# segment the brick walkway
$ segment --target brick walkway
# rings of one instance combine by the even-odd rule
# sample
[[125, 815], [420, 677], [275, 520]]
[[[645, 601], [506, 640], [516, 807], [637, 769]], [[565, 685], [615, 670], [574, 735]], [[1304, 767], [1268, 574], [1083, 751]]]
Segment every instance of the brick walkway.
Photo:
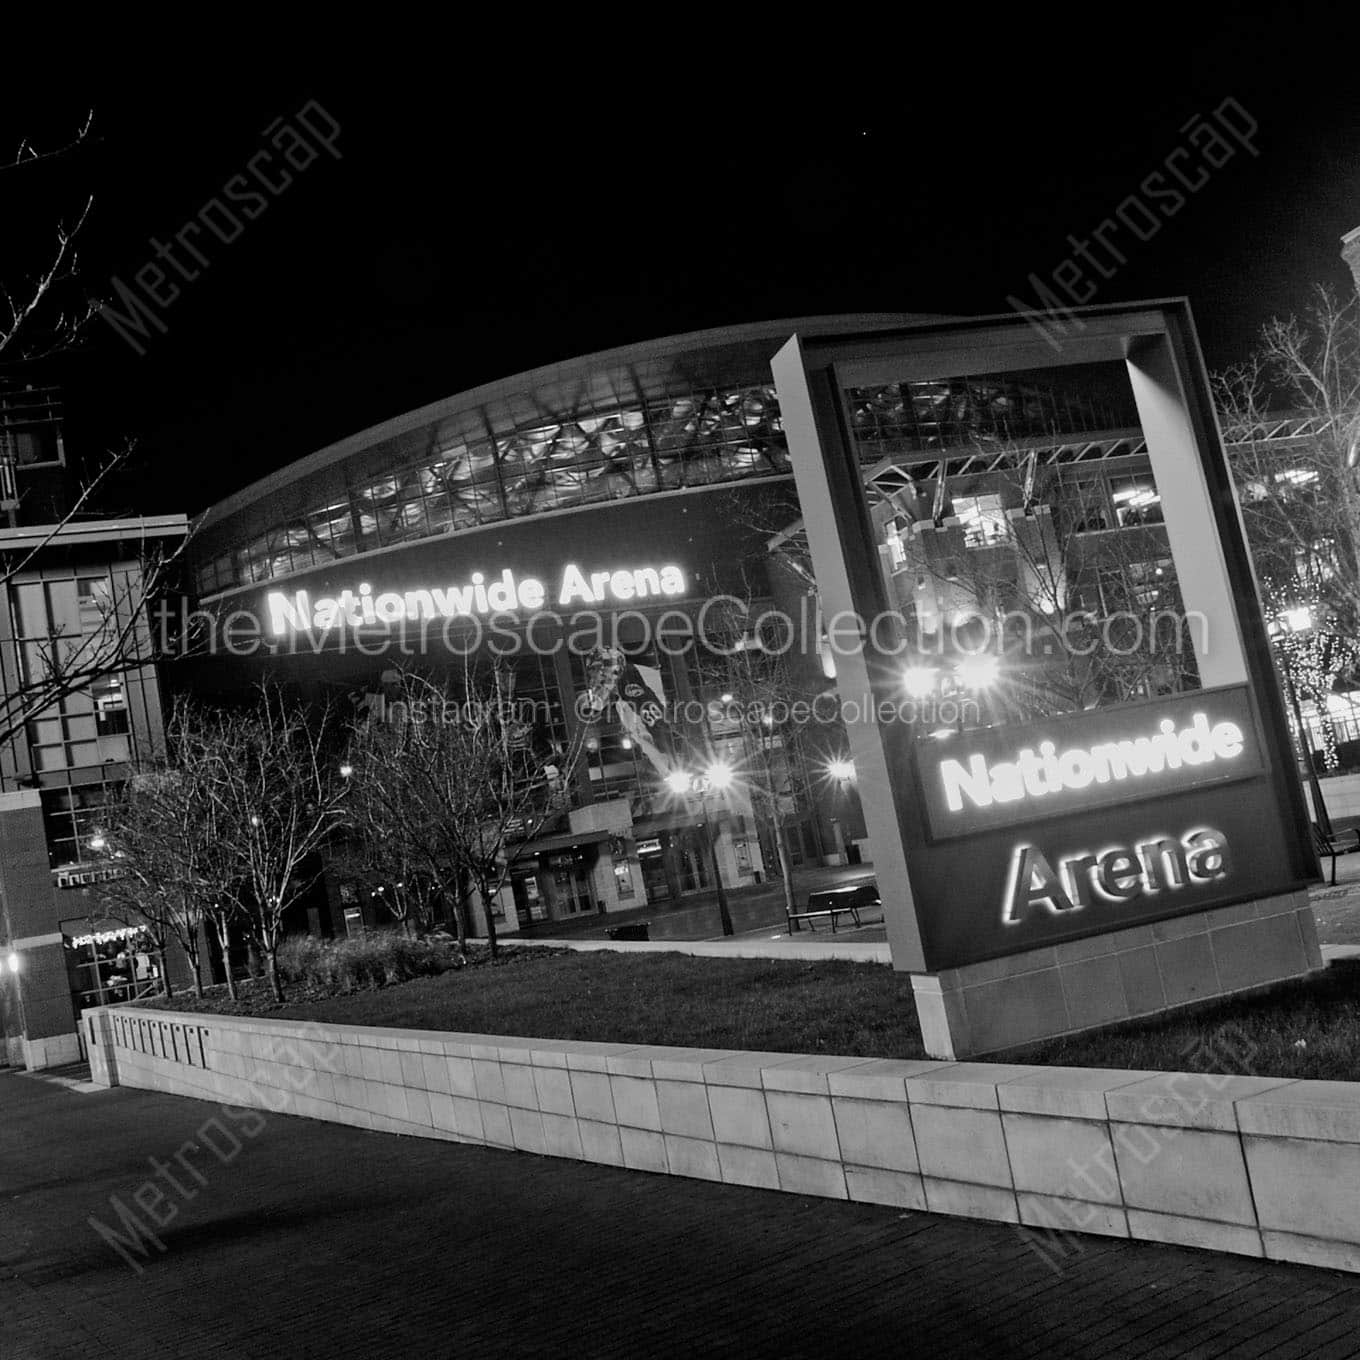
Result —
[[190, 1203], [168, 1191], [178, 1215], [163, 1229], [164, 1255], [147, 1242], [139, 1274], [89, 1227], [91, 1214], [121, 1230], [111, 1194], [129, 1204], [141, 1185], [202, 1130], [219, 1106], [127, 1089], [85, 1094], [17, 1074], [0, 1074], [0, 1357], [10, 1360], [83, 1360], [87, 1357], [333, 1357], [814, 1355], [1324, 1357], [1360, 1355], [1360, 1277], [1139, 1244], [1069, 1239], [1058, 1269], [1044, 1262], [1014, 1229], [384, 1135], [273, 1115], [224, 1164], [203, 1153], [186, 1155], [206, 1184], [178, 1177], [197, 1197]]

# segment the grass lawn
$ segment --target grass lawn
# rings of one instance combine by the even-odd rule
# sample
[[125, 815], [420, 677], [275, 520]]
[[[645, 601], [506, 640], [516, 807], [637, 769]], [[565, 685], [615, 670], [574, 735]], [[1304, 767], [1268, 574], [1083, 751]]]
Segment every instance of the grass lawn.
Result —
[[[200, 1003], [191, 995], [173, 999], [172, 1008], [335, 1023], [535, 1037], [876, 1057], [922, 1057], [923, 1052], [908, 978], [880, 965], [696, 958], [678, 954], [622, 954], [508, 949], [494, 962], [479, 954], [463, 969], [370, 991], [314, 998], [300, 994], [277, 1006], [260, 983], [243, 984], [242, 1001], [233, 1006], [218, 988]], [[1095, 1067], [1221, 1071], [1283, 1077], [1360, 1080], [1360, 961], [1338, 961], [1316, 980], [1285, 984], [1249, 998], [1211, 1003], [1156, 1020], [1127, 1024], [1072, 1040], [1054, 1041], [1005, 1055], [1009, 1061]], [[166, 1003], [151, 997], [146, 1004], [164, 1010]]]

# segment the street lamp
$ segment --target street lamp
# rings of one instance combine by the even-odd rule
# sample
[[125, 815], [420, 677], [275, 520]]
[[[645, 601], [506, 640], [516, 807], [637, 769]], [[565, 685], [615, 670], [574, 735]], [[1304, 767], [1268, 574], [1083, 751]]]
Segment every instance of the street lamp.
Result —
[[[852, 760], [843, 757], [830, 760], [826, 767], [828, 776], [836, 782], [840, 802], [845, 804], [840, 811], [848, 811], [848, 786], [855, 776], [855, 766]], [[841, 817], [838, 815], [831, 818], [832, 830], [836, 845], [837, 856], [842, 866], [849, 861]]]
[[709, 763], [703, 775], [694, 775], [682, 770], [674, 770], [665, 777], [665, 782], [672, 793], [681, 797], [695, 792], [699, 795], [706, 834], [723, 936], [731, 936], [735, 934], [718, 859], [716, 828], [709, 812], [708, 795], [711, 790], [722, 792], [730, 787], [735, 776], [731, 766], [719, 760]]
[[983, 655], [965, 657], [956, 663], [956, 674], [963, 687], [976, 692], [990, 688], [996, 683], [999, 674], [1000, 664], [996, 655]]
[[709, 764], [705, 772], [705, 777], [710, 787], [723, 792], [730, 787], [733, 781], [733, 769], [724, 762], [714, 762]]
[[921, 699], [929, 697], [934, 691], [936, 684], [936, 673], [931, 667], [911, 666], [906, 669], [903, 675], [903, 685], [909, 695], [914, 698]]
[[[1000, 671], [1000, 660], [990, 653], [963, 657], [955, 663], [955, 678], [958, 685], [963, 689], [977, 695], [993, 687], [997, 682]], [[957, 731], [961, 734], [964, 730], [964, 704], [959, 704]]]

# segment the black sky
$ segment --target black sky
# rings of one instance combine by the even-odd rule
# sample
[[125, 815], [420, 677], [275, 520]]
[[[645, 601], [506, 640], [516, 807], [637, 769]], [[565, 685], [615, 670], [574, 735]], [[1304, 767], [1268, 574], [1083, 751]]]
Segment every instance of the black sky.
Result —
[[[267, 471], [366, 426], [487, 380], [612, 345], [742, 320], [852, 310], [994, 313], [1072, 254], [1067, 234], [1086, 235], [1187, 139], [1182, 125], [1233, 98], [1259, 125], [1256, 157], [1243, 148], [1146, 243], [1124, 238], [1128, 258], [1092, 301], [1189, 294], [1211, 367], [1233, 361], [1268, 315], [1300, 310], [1313, 282], [1349, 287], [1337, 238], [1360, 223], [1360, 96], [1354, 95], [1355, 39], [1331, 12], [1272, 11], [1144, 23], [1137, 41], [1092, 9], [1079, 23], [1029, 16], [1003, 30], [978, 9], [912, 27], [908, 14], [813, 45], [794, 62], [709, 22], [672, 35], [663, 64], [650, 28], [607, 52], [588, 41], [446, 46], [447, 38], [402, 34], [352, 58], [185, 67], [130, 81], [122, 64], [0, 95], [3, 139], [58, 136], [94, 105], [96, 139], [68, 163], [1, 186], [5, 219], [35, 223], [88, 188], [96, 194], [81, 266], [84, 288], [104, 296], [155, 256], [149, 238], [170, 238], [265, 142], [264, 127], [314, 98], [340, 123], [339, 158], [310, 166], [235, 243], [204, 246], [212, 262], [162, 314], [167, 329], [137, 354], [102, 320], [56, 374], [67, 390], [69, 443], [86, 456], [127, 435], [140, 440], [141, 473], [121, 489], [128, 508], [194, 511]], [[10, 281], [23, 255], [11, 230], [0, 275]]]

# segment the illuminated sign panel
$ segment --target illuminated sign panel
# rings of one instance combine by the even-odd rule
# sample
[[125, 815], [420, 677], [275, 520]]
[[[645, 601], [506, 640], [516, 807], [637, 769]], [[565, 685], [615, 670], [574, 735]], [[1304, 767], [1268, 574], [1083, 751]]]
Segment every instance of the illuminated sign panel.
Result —
[[413, 589], [381, 590], [366, 581], [331, 595], [315, 597], [307, 590], [267, 592], [268, 631], [274, 635], [341, 628], [387, 627], [408, 622], [437, 621], [507, 613], [629, 604], [684, 595], [687, 588], [684, 572], [675, 564], [590, 570], [571, 563], [562, 568], [552, 595], [541, 578], [518, 575], [508, 567], [492, 578], [474, 571], [465, 583], [428, 584]]
[[1000, 727], [917, 744], [916, 760], [931, 840], [940, 840], [1053, 815], [1061, 811], [1119, 804], [1203, 785], [1248, 777], [1262, 770], [1261, 748], [1245, 686], [1186, 694], [1163, 700], [1020, 726]]
[[1036, 905], [1056, 914], [1081, 910], [1094, 904], [1126, 902], [1148, 893], [1173, 893], [1192, 884], [1211, 882], [1229, 877], [1231, 860], [1226, 836], [1212, 827], [1190, 831], [1178, 839], [1165, 836], [1143, 842], [1131, 848], [1113, 847], [1099, 854], [1078, 854], [1058, 861], [1057, 871], [1041, 849], [1025, 842], [1014, 847], [1008, 884], [1002, 899], [1002, 921], [1008, 925], [1021, 923]]
[[931, 969], [949, 968], [1253, 898], [1279, 877], [1290, 851], [1278, 817], [1253, 705], [1245, 685], [1200, 691], [1153, 702], [917, 742], [915, 759], [924, 844], [910, 862], [914, 892], [931, 909], [921, 913], [923, 942]]

